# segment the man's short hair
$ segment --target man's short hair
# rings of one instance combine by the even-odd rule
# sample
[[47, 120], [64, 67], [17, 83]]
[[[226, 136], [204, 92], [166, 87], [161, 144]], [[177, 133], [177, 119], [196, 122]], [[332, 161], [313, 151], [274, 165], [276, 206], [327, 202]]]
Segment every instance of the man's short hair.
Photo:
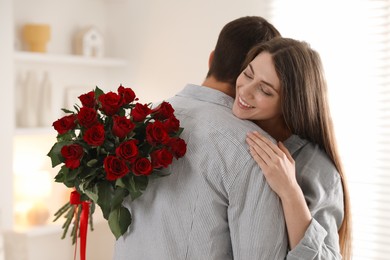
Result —
[[224, 26], [219, 35], [217, 43], [214, 52], [214, 57], [210, 65], [207, 77], [211, 76], [215, 77], [218, 81], [225, 82], [235, 86], [236, 79], [239, 75], [242, 69], [242, 65], [248, 52], [255, 45], [281, 35], [278, 30], [264, 18], [256, 16], [247, 16], [236, 19], [230, 22]]

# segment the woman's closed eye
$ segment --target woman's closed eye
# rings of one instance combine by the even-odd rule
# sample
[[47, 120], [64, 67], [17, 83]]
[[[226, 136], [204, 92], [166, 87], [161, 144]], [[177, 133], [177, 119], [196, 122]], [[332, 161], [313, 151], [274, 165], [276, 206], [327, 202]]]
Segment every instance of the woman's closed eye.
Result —
[[259, 85], [257, 89], [261, 92], [265, 94], [267, 96], [271, 96], [273, 95], [272, 90], [269, 89], [269, 87], [263, 84]]
[[253, 79], [253, 74], [249, 71], [245, 70], [243, 73], [245, 76], [246, 77], [250, 79]]

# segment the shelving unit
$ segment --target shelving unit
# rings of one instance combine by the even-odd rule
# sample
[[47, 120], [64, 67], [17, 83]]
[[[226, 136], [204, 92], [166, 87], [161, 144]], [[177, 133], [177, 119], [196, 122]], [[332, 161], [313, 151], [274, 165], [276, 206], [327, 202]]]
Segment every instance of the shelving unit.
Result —
[[114, 68], [123, 67], [127, 65], [127, 60], [115, 58], [103, 58], [85, 57], [78, 55], [53, 54], [47, 53], [36, 53], [20, 51], [14, 52], [14, 58], [16, 62], [21, 63], [31, 63], [46, 64], [50, 64], [57, 65], [55, 64], [70, 65], [79, 65], [95, 67], [101, 67]]
[[[14, 35], [7, 34], [5, 38], [15, 40], [13, 47], [10, 40], [6, 41], [13, 50], [8, 49], [10, 69], [8, 74], [13, 75], [6, 79], [9, 85], [7, 96], [15, 96], [15, 101], [25, 93], [20, 92], [21, 81], [18, 81], [19, 77], [23, 79], [26, 71], [34, 70], [37, 74], [38, 80], [42, 79], [43, 73], [50, 73], [52, 104], [51, 110], [55, 115], [63, 107], [68, 89], [93, 87], [97, 85], [108, 88], [118, 78], [126, 78], [129, 61], [125, 59], [123, 41], [118, 40], [122, 35], [123, 31], [120, 20], [113, 19], [127, 2], [123, 0], [80, 1], [76, 0], [60, 1], [41, 0], [39, 4], [24, 0], [17, 0], [10, 2], [6, 12], [13, 14], [6, 21], [7, 27]], [[54, 259], [63, 260], [73, 258], [74, 248], [69, 240], [61, 240], [61, 226], [49, 224], [33, 227], [18, 229], [15, 216], [14, 226], [5, 230], [5, 251], [7, 260], [29, 260], [38, 259], [45, 260]], [[11, 142], [9, 151], [13, 148], [13, 156], [6, 157], [7, 173], [13, 176], [13, 182], [17, 183], [16, 173], [34, 174], [42, 170], [47, 171], [52, 175], [57, 170], [51, 169], [46, 155], [54, 141], [57, 132], [51, 126], [39, 127], [16, 127], [17, 117], [15, 112], [6, 123], [14, 126], [9, 130]], [[71, 44], [75, 33], [87, 25], [94, 25], [103, 32], [106, 52], [102, 58], [74, 55]], [[36, 53], [24, 51], [20, 31], [21, 27], [27, 23], [46, 23], [50, 25], [52, 32], [46, 53]], [[108, 259], [112, 258], [113, 243], [112, 236], [106, 224], [97, 224], [97, 230], [90, 233], [89, 240], [90, 255], [91, 259]], [[64, 187], [55, 186], [53, 178], [53, 184], [51, 196], [46, 202], [49, 210], [57, 210], [57, 203], [62, 205]], [[12, 219], [16, 212], [14, 207], [13, 212], [5, 211], [0, 213]], [[12, 190], [8, 190], [5, 196], [16, 204], [17, 199], [12, 197]], [[39, 190], [39, 184], [34, 186]], [[15, 102], [9, 102], [10, 106]], [[8, 186], [14, 186], [10, 182]], [[10, 108], [11, 113], [15, 110]]]
[[15, 128], [15, 132], [13, 133], [17, 136], [30, 135], [56, 135], [56, 131], [51, 127], [17, 127], [19, 128]]

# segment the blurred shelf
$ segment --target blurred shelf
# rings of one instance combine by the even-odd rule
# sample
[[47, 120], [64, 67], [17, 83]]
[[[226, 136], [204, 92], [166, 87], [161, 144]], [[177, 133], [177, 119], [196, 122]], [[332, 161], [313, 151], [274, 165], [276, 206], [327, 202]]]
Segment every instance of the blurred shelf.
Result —
[[15, 129], [15, 135], [19, 136], [28, 135], [51, 135], [56, 136], [57, 134], [53, 127], [18, 127], [16, 128]]
[[27, 227], [15, 227], [13, 231], [8, 231], [8, 233], [19, 234], [23, 234], [30, 237], [35, 237], [47, 235], [56, 234], [61, 234], [63, 231], [61, 225], [62, 224], [46, 224], [46, 225]]
[[127, 65], [127, 61], [123, 59], [113, 58], [104, 58], [86, 57], [78, 55], [53, 54], [47, 53], [36, 53], [30, 52], [16, 51], [14, 54], [14, 58], [16, 62], [28, 62], [46, 64], [52, 64], [75, 65], [89, 66], [104, 67], [123, 67]]

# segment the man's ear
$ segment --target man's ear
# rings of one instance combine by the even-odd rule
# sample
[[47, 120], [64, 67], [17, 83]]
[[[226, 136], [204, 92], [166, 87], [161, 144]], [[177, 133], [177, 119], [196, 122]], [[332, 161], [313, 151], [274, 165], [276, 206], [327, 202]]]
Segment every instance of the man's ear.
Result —
[[208, 63], [209, 69], [210, 69], [212, 62], [214, 58], [214, 50], [210, 53], [209, 57], [209, 61]]

